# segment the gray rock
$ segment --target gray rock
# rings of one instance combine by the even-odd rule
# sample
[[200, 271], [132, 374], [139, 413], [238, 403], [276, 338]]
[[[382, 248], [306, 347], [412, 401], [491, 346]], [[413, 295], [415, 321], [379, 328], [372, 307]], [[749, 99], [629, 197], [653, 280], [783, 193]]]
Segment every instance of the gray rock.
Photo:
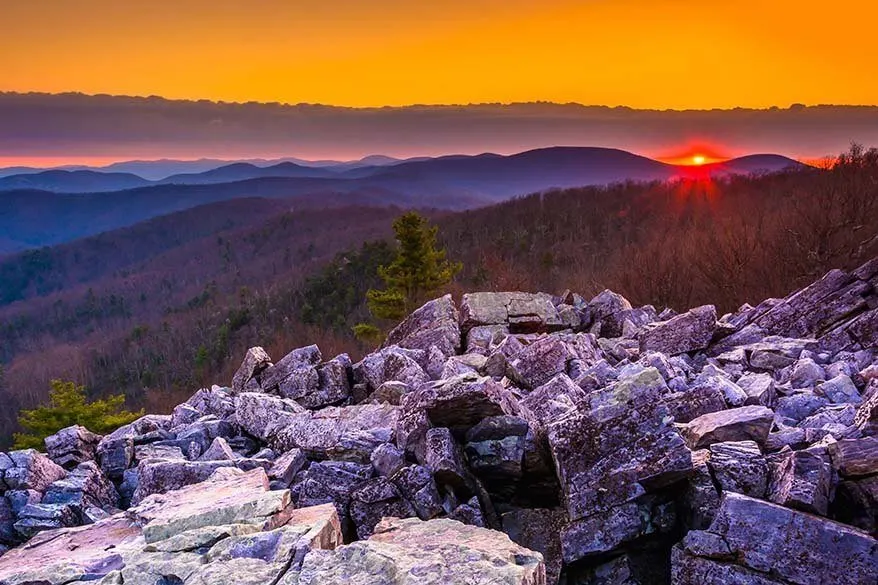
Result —
[[[636, 376], [621, 380], [612, 386], [590, 397], [590, 407], [575, 411], [548, 426], [548, 436], [559, 479], [564, 491], [567, 510], [572, 523], [583, 519], [583, 527], [574, 529], [578, 535], [592, 522], [589, 518], [598, 514], [614, 514], [613, 509], [632, 501], [649, 491], [665, 487], [685, 478], [694, 471], [691, 454], [680, 436], [671, 425], [671, 418], [661, 399], [667, 387], [657, 369], [649, 368]], [[572, 562], [580, 551], [590, 550], [571, 540], [572, 552], [565, 551], [565, 558]]]
[[813, 451], [785, 451], [772, 456], [770, 465], [771, 477], [768, 493], [768, 499], [777, 504], [825, 516], [828, 512], [832, 482], [832, 469], [827, 458], [821, 453]]
[[566, 373], [568, 362], [577, 356], [572, 353], [569, 347], [556, 336], [544, 336], [527, 346], [509, 363], [507, 375], [526, 389], [534, 389], [546, 383], [559, 374]]
[[291, 449], [274, 460], [272, 465], [268, 472], [269, 479], [273, 481], [278, 481], [287, 486], [291, 484], [295, 476], [306, 465], [306, 458], [304, 453], [298, 449]]
[[115, 510], [119, 504], [119, 496], [114, 486], [104, 475], [96, 464], [92, 460], [79, 465], [64, 478], [56, 481], [48, 487], [42, 499], [42, 504], [70, 504], [81, 519], [85, 510], [92, 507], [108, 510]]
[[758, 445], [751, 441], [717, 443], [710, 445], [710, 458], [708, 464], [717, 483], [723, 492], [734, 492], [757, 498], [765, 498], [768, 482], [768, 467]]
[[843, 404], [848, 403], [858, 405], [862, 400], [859, 392], [849, 376], [843, 374], [816, 385], [815, 393], [826, 398], [833, 404]]
[[392, 345], [410, 349], [417, 349], [426, 351], [435, 346], [446, 356], [454, 355], [460, 350], [461, 342], [460, 318], [456, 307], [450, 295], [445, 296], [428, 302], [411, 314], [389, 333], [385, 341], [385, 346]]
[[390, 477], [394, 475], [406, 465], [405, 454], [403, 450], [390, 443], [385, 443], [378, 446], [372, 453], [370, 459], [373, 467], [379, 476]]
[[432, 425], [449, 427], [464, 433], [470, 428], [487, 417], [516, 413], [517, 409], [513, 396], [498, 383], [490, 378], [470, 375], [464, 375], [446, 380], [425, 384], [406, 398], [402, 405], [404, 416], [409, 417], [413, 411], [423, 411]]
[[466, 333], [475, 326], [494, 325], [507, 325], [512, 333], [529, 333], [560, 330], [565, 326], [549, 295], [514, 292], [502, 292], [500, 293], [472, 293], [464, 295], [461, 306], [461, 329]]
[[310, 346], [294, 349], [275, 364], [267, 366], [260, 376], [260, 386], [265, 391], [279, 390], [282, 385], [288, 388], [295, 386], [294, 382], [288, 381], [292, 376], [301, 376], [305, 372], [310, 371], [322, 361], [322, 354], [315, 344]]
[[216, 437], [212, 442], [209, 448], [204, 451], [199, 458], [200, 461], [232, 461], [238, 458], [227, 442], [223, 437]]
[[340, 404], [344, 402], [350, 397], [351, 391], [350, 377], [351, 363], [347, 354], [343, 354], [321, 365], [316, 369], [317, 377], [317, 385], [315, 390], [297, 398], [297, 402], [308, 409], [318, 409], [326, 406]]
[[417, 358], [423, 359], [425, 355], [423, 351], [406, 349], [395, 346], [390, 346], [367, 356], [353, 367], [354, 382], [366, 384], [370, 392], [374, 391], [384, 383], [390, 381], [398, 381], [414, 388], [430, 380], [430, 376], [426, 373]]
[[778, 399], [775, 410], [779, 416], [789, 420], [793, 423], [797, 423], [810, 416], [823, 407], [829, 404], [827, 400], [809, 391], [799, 391], [789, 396], [785, 396]]
[[874, 475], [878, 475], [878, 437], [867, 437], [858, 439], [843, 440], [832, 443], [828, 448], [833, 467], [839, 475], [845, 478], [856, 478]]
[[540, 585], [546, 583], [545, 569], [541, 555], [514, 544], [505, 534], [444, 519], [426, 522], [416, 519], [388, 519], [377, 526], [373, 535], [367, 540], [340, 547], [329, 553], [312, 553], [306, 557], [299, 575], [298, 585], [418, 585], [422, 585], [426, 575], [434, 583], [471, 584]]
[[297, 414], [303, 413], [305, 409], [294, 401], [279, 398], [260, 393], [241, 393], [236, 398], [237, 411], [236, 418], [242, 429], [263, 441], [272, 442], [280, 430], [288, 426]]
[[447, 428], [431, 428], [426, 435], [426, 464], [433, 474], [437, 482], [457, 489], [466, 490], [471, 486], [471, 480], [460, 448]]
[[657, 351], [670, 355], [674, 355], [704, 349], [709, 345], [716, 327], [716, 309], [711, 305], [706, 305], [694, 309], [665, 321], [651, 324], [646, 327], [640, 338], [640, 352]]
[[423, 520], [428, 520], [437, 516], [442, 512], [442, 501], [432, 473], [428, 468], [417, 465], [411, 465], [400, 469], [391, 479], [405, 499], [410, 502], [419, 517]]
[[715, 385], [705, 384], [680, 392], [669, 394], [665, 397], [666, 406], [677, 423], [687, 423], [703, 415], [726, 409], [725, 399], [720, 388]]
[[248, 383], [264, 371], [267, 367], [271, 365], [271, 358], [262, 347], [253, 347], [248, 350], [240, 367], [234, 376], [232, 384], [232, 389], [235, 394], [240, 393], [244, 391]]
[[394, 405], [400, 405], [404, 395], [411, 392], [411, 388], [405, 383], [394, 381], [390, 381], [384, 383], [376, 389], [370, 398], [370, 402], [375, 403], [384, 403]]
[[746, 373], [737, 380], [737, 384], [745, 393], [747, 397], [744, 405], [760, 405], [770, 407], [774, 406], [776, 398], [775, 382], [771, 376], [765, 373]]
[[96, 448], [102, 437], [91, 432], [83, 426], [75, 425], [61, 430], [45, 439], [45, 443], [48, 455], [55, 463], [67, 469], [71, 469], [81, 463], [95, 458]]
[[703, 415], [686, 424], [682, 431], [689, 445], [693, 449], [703, 448], [719, 442], [752, 440], [761, 445], [765, 443], [773, 423], [774, 413], [768, 408], [761, 406], [746, 406]]
[[863, 435], [868, 436], [878, 435], [878, 392], [875, 392], [862, 403], [857, 409], [855, 419], [855, 425]]
[[691, 532], [682, 543], [676, 547], [672, 556], [672, 582], [682, 584], [719, 585], [732, 583], [761, 585], [827, 583], [842, 585], [861, 585], [878, 581], [878, 550], [873, 539], [858, 530], [821, 518], [734, 493], [726, 493], [715, 521], [708, 530]]
[[63, 468], [56, 464], [44, 454], [32, 449], [13, 451], [8, 454], [15, 466], [6, 470], [4, 474], [4, 480], [10, 490], [26, 490], [31, 489], [42, 492], [52, 483], [65, 477], [67, 473]]
[[374, 478], [360, 485], [351, 492], [350, 514], [356, 528], [358, 538], [365, 539], [372, 535], [376, 525], [385, 517], [404, 518], [416, 516], [414, 508], [401, 495], [397, 487], [386, 478]]
[[560, 577], [562, 565], [562, 557], [560, 533], [567, 521], [566, 514], [563, 509], [518, 509], [502, 514], [502, 524], [503, 530], [513, 542], [526, 548], [542, 554], [546, 568], [547, 583], [555, 585]]

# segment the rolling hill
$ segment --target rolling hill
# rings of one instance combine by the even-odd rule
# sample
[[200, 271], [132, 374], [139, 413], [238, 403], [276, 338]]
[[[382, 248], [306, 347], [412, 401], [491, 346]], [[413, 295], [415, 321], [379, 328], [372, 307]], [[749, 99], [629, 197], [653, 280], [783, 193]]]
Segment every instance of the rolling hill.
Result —
[[67, 193], [93, 193], [117, 191], [145, 186], [151, 183], [139, 176], [129, 173], [112, 173], [87, 170], [49, 170], [40, 172], [12, 175], [0, 178], [0, 191], [22, 190], [27, 189]]

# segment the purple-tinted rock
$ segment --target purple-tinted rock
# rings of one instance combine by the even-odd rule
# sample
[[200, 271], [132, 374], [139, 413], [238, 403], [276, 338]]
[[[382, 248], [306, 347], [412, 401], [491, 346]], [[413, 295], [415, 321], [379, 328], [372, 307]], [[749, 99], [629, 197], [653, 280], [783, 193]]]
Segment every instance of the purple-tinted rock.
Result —
[[101, 436], [90, 432], [84, 427], [76, 425], [61, 430], [45, 439], [45, 443], [48, 455], [55, 463], [65, 468], [70, 469], [83, 462], [94, 459], [97, 446], [101, 439]]
[[422, 350], [426, 351], [435, 346], [446, 356], [453, 355], [459, 351], [461, 344], [461, 332], [459, 324], [459, 315], [450, 294], [428, 302], [414, 312], [405, 319], [387, 335], [385, 345], [397, 345], [404, 348]]
[[703, 415], [687, 423], [683, 431], [689, 445], [693, 449], [703, 448], [719, 442], [752, 440], [761, 445], [765, 443], [774, 419], [774, 414], [770, 409], [760, 406], [746, 406], [738, 408], [720, 411]]
[[716, 309], [711, 305], [706, 305], [691, 310], [666, 321], [651, 324], [647, 326], [640, 338], [640, 352], [656, 351], [671, 355], [689, 352], [706, 348], [709, 344], [716, 328]]

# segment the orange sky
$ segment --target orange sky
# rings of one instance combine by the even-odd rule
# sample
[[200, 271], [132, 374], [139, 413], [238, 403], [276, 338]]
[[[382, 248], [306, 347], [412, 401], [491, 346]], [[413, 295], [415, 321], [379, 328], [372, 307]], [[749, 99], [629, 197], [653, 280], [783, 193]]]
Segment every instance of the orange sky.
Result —
[[248, 101], [315, 102], [349, 106], [524, 101], [544, 100], [652, 108], [712, 108], [785, 106], [794, 103], [878, 104], [878, 45], [874, 41], [878, 7], [874, 0], [853, 0], [833, 3], [811, 0], [443, 0], [439, 3], [416, 0], [151, 0], [35, 0], [3, 3], [0, 42], [0, 90], [102, 93]]

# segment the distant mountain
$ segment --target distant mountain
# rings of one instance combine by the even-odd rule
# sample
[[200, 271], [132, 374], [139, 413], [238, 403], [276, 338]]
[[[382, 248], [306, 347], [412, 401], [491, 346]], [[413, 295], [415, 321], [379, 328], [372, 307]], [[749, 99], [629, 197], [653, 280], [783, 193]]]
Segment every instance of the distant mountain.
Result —
[[773, 172], [805, 166], [802, 163], [784, 156], [772, 154], [755, 154], [736, 158], [713, 165], [717, 171], [738, 174], [747, 174], [763, 172]]
[[51, 170], [30, 174], [19, 174], [0, 178], [0, 191], [5, 191], [25, 189], [36, 189], [45, 191], [71, 193], [92, 193], [116, 191], [144, 186], [151, 183], [136, 175], [128, 173], [107, 173], [83, 170], [72, 171], [64, 170]]
[[200, 173], [191, 173], [174, 175], [160, 181], [161, 184], [213, 184], [247, 180], [251, 179], [272, 177], [295, 178], [323, 178], [338, 177], [337, 173], [323, 168], [302, 166], [291, 162], [283, 162], [272, 166], [262, 167], [247, 163], [236, 163], [224, 166]]
[[557, 147], [529, 151], [510, 156], [489, 153], [475, 156], [458, 155], [350, 169], [340, 173], [328, 168], [310, 168], [288, 162], [263, 168], [246, 162], [228, 165], [202, 173], [178, 175], [148, 186], [111, 192], [80, 193], [75, 197], [66, 194], [29, 190], [3, 192], [0, 210], [0, 254], [67, 241], [140, 222], [153, 217], [219, 201], [251, 197], [283, 199], [300, 208], [324, 208], [345, 205], [392, 206], [452, 210], [471, 209], [526, 194], [554, 189], [608, 184], [617, 182], [666, 180], [678, 177], [709, 177], [764, 169], [775, 170], [798, 164], [788, 158], [762, 155], [699, 167], [678, 167], [620, 150], [599, 148]]

